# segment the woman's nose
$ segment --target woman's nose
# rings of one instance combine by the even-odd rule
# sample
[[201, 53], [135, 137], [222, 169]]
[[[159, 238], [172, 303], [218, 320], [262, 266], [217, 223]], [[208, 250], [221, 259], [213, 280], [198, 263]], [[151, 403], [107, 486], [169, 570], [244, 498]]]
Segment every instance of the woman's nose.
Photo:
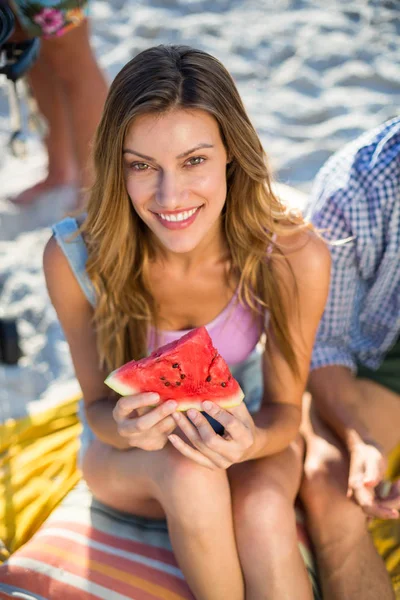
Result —
[[179, 206], [182, 198], [182, 191], [178, 176], [174, 173], [168, 173], [164, 172], [160, 174], [157, 187], [156, 196], [157, 204], [166, 209], [173, 210]]

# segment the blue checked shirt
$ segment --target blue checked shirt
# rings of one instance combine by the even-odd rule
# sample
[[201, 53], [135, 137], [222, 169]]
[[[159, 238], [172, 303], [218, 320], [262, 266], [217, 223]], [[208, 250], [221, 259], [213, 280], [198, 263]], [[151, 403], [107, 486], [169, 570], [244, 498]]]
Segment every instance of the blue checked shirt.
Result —
[[306, 213], [316, 227], [325, 231], [323, 236], [330, 241], [353, 237], [352, 241], [339, 245], [331, 246], [332, 264], [331, 283], [328, 302], [320, 324], [312, 356], [311, 369], [332, 365], [343, 365], [356, 372], [357, 364], [362, 364], [372, 369], [378, 368], [386, 353], [398, 338], [400, 330], [400, 116], [362, 136], [329, 159], [317, 176]]

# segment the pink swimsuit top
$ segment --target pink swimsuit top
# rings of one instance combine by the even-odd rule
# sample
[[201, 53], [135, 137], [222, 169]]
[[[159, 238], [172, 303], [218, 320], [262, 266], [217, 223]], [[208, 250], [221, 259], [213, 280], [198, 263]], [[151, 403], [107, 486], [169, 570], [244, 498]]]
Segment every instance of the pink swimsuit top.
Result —
[[[261, 322], [255, 317], [250, 309], [241, 305], [237, 298], [236, 292], [227, 306], [215, 319], [205, 326], [215, 346], [221, 355], [229, 365], [235, 365], [244, 361], [252, 352], [260, 339], [261, 331]], [[175, 341], [190, 330], [182, 330], [180, 331], [160, 331], [158, 334], [158, 346], [162, 345]], [[149, 350], [154, 351], [156, 343], [154, 329], [150, 329], [149, 338]]]
[[[246, 360], [255, 348], [260, 339], [262, 331], [261, 320], [256, 318], [251, 310], [239, 303], [236, 291], [231, 300], [224, 310], [211, 322], [205, 326], [215, 346], [228, 365], [236, 365]], [[163, 345], [175, 341], [191, 330], [183, 330], [179, 331], [158, 331], [158, 346]], [[151, 352], [156, 349], [156, 338], [154, 329], [150, 327], [148, 348]], [[267, 248], [267, 257], [272, 253], [273, 243]], [[265, 325], [270, 316], [267, 313], [264, 318]], [[271, 241], [275, 242], [277, 236], [274, 234]]]

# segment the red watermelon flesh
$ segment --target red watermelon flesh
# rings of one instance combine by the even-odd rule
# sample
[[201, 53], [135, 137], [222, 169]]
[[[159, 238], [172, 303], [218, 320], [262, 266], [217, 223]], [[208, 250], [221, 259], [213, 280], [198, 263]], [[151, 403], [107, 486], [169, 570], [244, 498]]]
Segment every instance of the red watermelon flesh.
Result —
[[210, 337], [205, 327], [200, 327], [184, 335], [177, 341], [164, 345], [145, 358], [137, 361], [131, 361], [112, 372], [104, 382], [122, 396], [131, 395], [144, 392], [155, 392], [159, 394], [161, 401], [172, 399], [179, 403], [177, 410], [184, 411], [192, 407], [201, 410], [201, 403], [206, 400], [210, 400], [225, 408], [236, 406], [243, 400], [244, 395], [239, 385], [231, 374], [228, 366], [213, 345]]

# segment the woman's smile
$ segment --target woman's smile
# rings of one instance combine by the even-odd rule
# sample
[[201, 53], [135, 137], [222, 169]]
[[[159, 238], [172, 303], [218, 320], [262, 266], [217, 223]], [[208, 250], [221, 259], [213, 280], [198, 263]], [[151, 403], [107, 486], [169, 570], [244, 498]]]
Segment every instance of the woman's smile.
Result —
[[186, 228], [190, 226], [196, 219], [202, 207], [202, 206], [193, 208], [182, 211], [156, 212], [151, 211], [156, 217], [163, 227], [172, 230], [178, 230]]

